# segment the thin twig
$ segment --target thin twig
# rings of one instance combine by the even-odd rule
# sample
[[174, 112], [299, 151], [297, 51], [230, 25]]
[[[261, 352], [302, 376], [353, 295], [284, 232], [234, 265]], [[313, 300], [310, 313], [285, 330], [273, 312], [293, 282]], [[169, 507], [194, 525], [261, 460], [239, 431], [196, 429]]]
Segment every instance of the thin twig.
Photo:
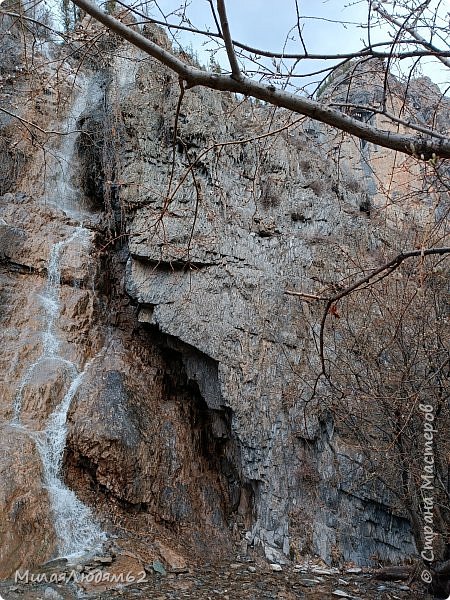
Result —
[[82, 133], [82, 130], [78, 130], [76, 129], [68, 131], [45, 130], [36, 124], [23, 118], [16, 114], [11, 112], [4, 108], [0, 106], [0, 111], [8, 115], [22, 123], [23, 125], [31, 127], [46, 135], [59, 135], [61, 136], [70, 135], [74, 133]]
[[355, 283], [341, 291], [337, 294], [328, 299], [325, 308], [320, 325], [319, 346], [319, 351], [322, 371], [321, 375], [326, 376], [326, 372], [324, 352], [324, 331], [327, 318], [330, 312], [331, 307], [344, 297], [349, 295], [369, 283], [372, 279], [378, 275], [382, 275], [383, 278], [391, 273], [399, 267], [404, 260], [413, 257], [433, 255], [441, 255], [450, 254], [450, 247], [444, 247], [440, 248], [435, 248], [415, 250], [401, 253], [386, 263], [372, 271], [371, 273], [355, 282]]
[[[232, 42], [235, 47], [255, 55], [271, 58], [277, 58], [299, 60], [303, 59], [318, 60], [337, 60], [368, 56], [372, 56], [378, 58], [386, 58], [392, 56], [399, 59], [420, 56], [426, 57], [433, 56], [437, 56], [450, 57], [450, 51], [437, 49], [433, 50], [429, 49], [423, 51], [417, 50], [408, 51], [404, 53], [394, 52], [382, 52], [374, 51], [373, 48], [387, 46], [391, 47], [393, 41], [380, 42], [373, 44], [369, 47], [364, 47], [358, 51], [349, 53], [329, 54], [304, 54], [277, 52], [253, 47], [233, 39]], [[146, 20], [138, 24], [152, 23], [166, 28], [187, 31], [195, 34], [207, 36], [213, 38], [224, 39], [221, 34], [197, 28], [175, 23], [170, 23], [150, 17], [130, 6], [120, 0], [115, 1], [135, 14]], [[403, 44], [407, 45], [412, 43], [410, 40], [399, 40], [398, 45]], [[428, 49], [428, 44], [417, 41], [417, 45], [425, 45]], [[303, 16], [302, 19], [311, 18]], [[329, 21], [326, 18], [321, 20]]]
[[445, 54], [441, 54], [438, 48], [431, 43], [426, 41], [423, 37], [419, 35], [414, 27], [410, 27], [402, 25], [396, 18], [390, 15], [379, 5], [372, 7], [376, 12], [385, 19], [392, 24], [403, 29], [409, 33], [415, 40], [435, 54], [435, 57], [439, 60], [446, 66], [450, 69], [450, 61]]
[[367, 105], [337, 102], [331, 102], [329, 106], [337, 106], [343, 108], [352, 108], [366, 110], [376, 114], [380, 114], [391, 120], [408, 128], [416, 130], [420, 132], [444, 140], [448, 137], [424, 126], [397, 117], [385, 109], [379, 109]]
[[321, 300], [328, 300], [326, 299], [328, 298], [317, 295], [303, 292], [300, 292], [292, 290], [285, 290], [284, 293], [288, 295], [300, 297], [302, 297], [306, 299]]

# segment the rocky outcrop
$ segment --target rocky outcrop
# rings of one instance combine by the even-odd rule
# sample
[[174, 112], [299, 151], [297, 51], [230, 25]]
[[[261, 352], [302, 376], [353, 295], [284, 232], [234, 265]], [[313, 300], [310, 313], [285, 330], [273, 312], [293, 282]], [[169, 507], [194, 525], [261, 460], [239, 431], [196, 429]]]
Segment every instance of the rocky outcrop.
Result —
[[[200, 353], [194, 358], [182, 352], [187, 375], [196, 381], [209, 409], [230, 412], [233, 437], [240, 454], [240, 485], [251, 488], [255, 506], [255, 519], [246, 537], [250, 542], [263, 547], [268, 558], [283, 561], [282, 556], [310, 551], [329, 561], [347, 559], [365, 564], [375, 555], [395, 561], [415, 552], [407, 520], [393, 508], [388, 495], [373, 496], [369, 491], [343, 483], [353, 479], [354, 460], [351, 449], [333, 428], [318, 392], [312, 402], [310, 384], [318, 356], [308, 328], [313, 309], [284, 293], [287, 288], [314, 291], [332, 285], [346, 270], [344, 254], [358, 252], [371, 256], [380, 244], [375, 227], [361, 207], [367, 195], [363, 188], [347, 187], [345, 177], [338, 185], [333, 165], [320, 148], [310, 148], [308, 138], [300, 129], [258, 142], [257, 137], [265, 132], [266, 108], [236, 107], [232, 98], [214, 95], [204, 90], [192, 90], [185, 94], [179, 115], [176, 147], [171, 146], [177, 91], [168, 74], [156, 64], [138, 71], [135, 85], [123, 89], [121, 103], [123, 151], [118, 156], [117, 176], [121, 183], [120, 201], [127, 210], [130, 259], [127, 265], [125, 283], [129, 295], [139, 306], [138, 318]], [[167, 183], [173, 150], [175, 154], [172, 188]], [[247, 138], [257, 138], [251, 144], [238, 142], [244, 126]], [[288, 116], [282, 115], [275, 122], [281, 125]], [[217, 140], [228, 141], [224, 149]], [[233, 109], [233, 122], [226, 118]]]
[[[232, 486], [227, 477], [229, 426], [225, 419], [211, 415], [197, 389], [184, 378], [180, 359], [174, 355], [169, 363], [148, 343], [154, 336], [149, 332], [141, 332], [138, 340], [128, 335], [121, 339], [113, 335], [101, 355], [95, 360], [72, 405], [68, 444], [68, 481], [81, 492], [93, 486], [100, 495], [94, 502], [112, 504], [118, 521], [137, 535], [156, 526], [161, 530], [167, 529], [196, 531], [197, 541], [185, 539], [185, 547], [205, 543], [213, 529], [217, 539], [210, 544], [219, 555], [227, 546], [227, 518], [233, 503]], [[215, 439], [211, 433], [212, 427], [221, 428], [221, 438]]]
[[[80, 538], [75, 516], [54, 504], [59, 494], [66, 494], [61, 503], [76, 502], [67, 490], [61, 490], [50, 465], [43, 469], [41, 462], [60, 442], [53, 439], [55, 422], [67, 429], [67, 445], [62, 476], [79, 497], [96, 510], [106, 530], [119, 532], [126, 547], [128, 537], [135, 539], [133, 550], [142, 545], [141, 556], [171, 556], [171, 548], [200, 558], [212, 551], [219, 557], [231, 548], [227, 517], [240, 500], [236, 494], [229, 417], [209, 411], [195, 384], [185, 374], [178, 349], [155, 339], [155, 334], [139, 324], [121, 285], [123, 251], [103, 252], [110, 221], [85, 209], [90, 202], [76, 191], [77, 164], [72, 166], [78, 133], [70, 143], [63, 138], [51, 150], [58, 160], [47, 165], [55, 188], [49, 188], [37, 179], [41, 154], [32, 155], [28, 168], [10, 187], [17, 190], [0, 196], [1, 253], [0, 258], [0, 318], [2, 329], [0, 408], [5, 431], [0, 469], [9, 475], [10, 486], [2, 488], [1, 513], [2, 578], [18, 569], [36, 565], [60, 553], [62, 528], [70, 529], [71, 540]], [[96, 76], [89, 77], [79, 93], [88, 95], [99, 88]], [[69, 402], [67, 423], [58, 407]], [[84, 109], [78, 105], [79, 117], [69, 116], [76, 127]], [[190, 532], [180, 541], [179, 530]], [[77, 503], [81, 516], [89, 514]]]
[[[346, 190], [363, 192], [359, 209], [367, 214], [374, 207], [379, 220], [383, 220], [392, 228], [411, 232], [445, 218], [449, 206], [447, 178], [449, 170], [445, 163], [427, 163], [400, 153], [396, 153], [365, 141], [342, 135], [330, 128], [308, 122], [304, 128], [310, 139], [319, 142], [328, 139], [328, 145], [347, 180]], [[420, 131], [433, 130], [445, 137], [450, 129], [450, 100], [429, 77], [423, 76], [402, 81], [390, 73], [386, 74], [387, 64], [381, 59], [368, 62], [363, 60], [351, 62], [346, 66], [348, 70], [330, 82], [320, 97], [327, 102], [332, 102], [342, 110], [353, 117], [385, 131], [408, 134], [407, 122]], [[383, 110], [394, 117], [394, 121], [384, 115]]]
[[[386, 488], [364, 485], [360, 454], [327, 411], [330, 389], [316, 381], [319, 368], [316, 323], [322, 309], [285, 293], [289, 289], [316, 294], [331, 290], [358, 264], [373, 265], [383, 244], [396, 249], [396, 232], [369, 207], [378, 189], [367, 189], [367, 174], [350, 173], [352, 157], [347, 155], [347, 172], [336, 171], [329, 133], [308, 123], [286, 128], [290, 115], [201, 89], [185, 91], [174, 132], [179, 83], [161, 66], [124, 49], [119, 58], [85, 73], [67, 118], [77, 134], [53, 143], [53, 153], [66, 170], [49, 191], [42, 183], [43, 155], [23, 146], [27, 167], [9, 180], [0, 199], [0, 324], [2, 328], [0, 410], [6, 433], [1, 446], [0, 471], [15, 470], [9, 488], [0, 488], [0, 542], [5, 576], [18, 567], [43, 561], [58, 552], [58, 540], [34, 441], [64, 398], [70, 393], [61, 479], [96, 515], [104, 530], [116, 536], [118, 546], [134, 550], [137, 565], [158, 557], [165, 561], [223, 556], [240, 537], [262, 550], [267, 558], [281, 563], [304, 554], [319, 554], [327, 563], [397, 561], [415, 554], [409, 522]], [[58, 312], [45, 304], [55, 254], [58, 258]], [[40, 118], [53, 114], [55, 101], [49, 97]], [[49, 336], [58, 342], [58, 351], [49, 351]], [[269, 121], [278, 136], [266, 136]]]

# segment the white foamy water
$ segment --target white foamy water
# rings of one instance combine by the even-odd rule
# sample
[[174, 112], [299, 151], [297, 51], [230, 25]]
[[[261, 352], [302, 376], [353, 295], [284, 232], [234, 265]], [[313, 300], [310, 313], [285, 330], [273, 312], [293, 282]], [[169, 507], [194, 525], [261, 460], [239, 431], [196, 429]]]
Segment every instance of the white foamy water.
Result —
[[88, 105], [93, 105], [100, 97], [100, 88], [80, 73], [74, 83], [74, 88], [78, 87], [79, 91], [73, 103], [63, 124], [55, 128], [64, 133], [58, 139], [59, 144], [52, 148], [48, 158], [45, 175], [45, 193], [42, 199], [45, 204], [61, 209], [69, 216], [80, 221], [89, 214], [81, 205], [82, 193], [74, 181], [74, 164], [77, 160], [76, 151], [76, 143], [80, 132], [77, 126], [80, 116]]
[[[14, 398], [13, 405], [13, 416], [12, 423], [16, 425], [20, 423], [20, 412], [21, 414], [23, 395], [26, 387], [32, 380], [33, 376], [38, 369], [42, 368], [44, 361], [49, 357], [41, 355], [36, 362], [32, 363], [28, 368], [20, 383], [19, 387]], [[59, 362], [67, 367], [70, 373], [71, 377], [75, 377], [78, 372], [76, 366], [70, 361], [58, 356], [53, 356], [51, 357], [55, 362]]]
[[[39, 297], [43, 318], [41, 355], [25, 372], [14, 399], [12, 424], [20, 430], [26, 430], [35, 441], [43, 465], [43, 484], [48, 491], [60, 556], [79, 556], [99, 550], [106, 537], [96, 522], [90, 509], [79, 500], [74, 492], [64, 484], [63, 461], [67, 435], [67, 415], [72, 401], [91, 363], [87, 363], [82, 371], [62, 354], [63, 341], [59, 335], [58, 323], [61, 317], [61, 277], [63, 256], [66, 267], [68, 261], [85, 247], [89, 237], [89, 231], [81, 226], [83, 212], [79, 206], [80, 192], [72, 186], [73, 162], [75, 158], [76, 124], [87, 103], [89, 96], [89, 80], [81, 79], [82, 88], [72, 107], [66, 124], [67, 130], [73, 132], [65, 136], [59, 148], [53, 150], [54, 161], [50, 163], [51, 192], [46, 196], [45, 201], [55, 205], [80, 222], [70, 236], [56, 243], [51, 247], [47, 270], [47, 283], [43, 293]], [[45, 368], [45, 363], [50, 360], [60, 362], [67, 367], [70, 385], [62, 400], [49, 417], [43, 431], [30, 431], [23, 426], [20, 419], [24, 393], [38, 371]]]
[[77, 227], [70, 237], [53, 245], [50, 254], [48, 266], [48, 281], [45, 293], [41, 297], [41, 301], [47, 316], [47, 326], [43, 338], [43, 356], [52, 356], [56, 355], [59, 348], [59, 341], [54, 330], [56, 321], [61, 311], [59, 295], [61, 275], [61, 255], [64, 248], [79, 240], [80, 246], [84, 245], [89, 231], [82, 227]]
[[46, 325], [42, 333], [42, 351], [40, 356], [33, 364], [29, 366], [20, 384], [15, 396], [13, 408], [14, 412], [13, 422], [19, 422], [23, 396], [26, 387], [32, 380], [33, 376], [46, 360], [50, 358], [59, 361], [69, 367], [75, 377], [78, 372], [76, 366], [70, 361], [59, 355], [60, 343], [56, 330], [56, 323], [60, 315], [61, 307], [60, 299], [61, 261], [62, 252], [65, 247], [75, 243], [79, 246], [84, 245], [89, 231], [82, 227], [77, 227], [70, 237], [55, 244], [51, 248], [47, 271], [47, 284], [43, 294], [38, 297], [44, 312], [44, 318]]
[[71, 402], [81, 383], [89, 363], [84, 371], [78, 374], [73, 380], [61, 403], [49, 417], [45, 430], [34, 436], [43, 466], [44, 484], [49, 493], [54, 519], [54, 526], [58, 541], [58, 552], [62, 556], [82, 555], [97, 550], [106, 539], [106, 537], [94, 520], [91, 510], [78, 499], [75, 493], [66, 486], [63, 480], [62, 467], [67, 435], [67, 415]]

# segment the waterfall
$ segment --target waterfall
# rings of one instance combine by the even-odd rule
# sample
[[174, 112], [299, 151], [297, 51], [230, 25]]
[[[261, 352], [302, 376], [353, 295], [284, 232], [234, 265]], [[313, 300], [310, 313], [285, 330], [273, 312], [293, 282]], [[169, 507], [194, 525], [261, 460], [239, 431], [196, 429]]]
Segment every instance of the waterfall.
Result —
[[[60, 299], [62, 262], [64, 257], [64, 250], [74, 246], [81, 250], [89, 242], [89, 231], [82, 226], [83, 211], [79, 205], [80, 194], [72, 184], [71, 178], [75, 156], [76, 134], [72, 133], [64, 136], [61, 146], [53, 151], [53, 160], [46, 166], [50, 170], [51, 190], [43, 200], [50, 205], [55, 205], [78, 222], [70, 236], [53, 244], [50, 251], [47, 269], [47, 283], [43, 292], [39, 297], [43, 315], [41, 354], [35, 362], [28, 367], [17, 389], [13, 403], [13, 425], [27, 431], [34, 440], [42, 462], [43, 472], [43, 483], [48, 492], [60, 556], [77, 556], [99, 550], [106, 537], [94, 519], [91, 510], [78, 499], [75, 493], [65, 485], [62, 470], [67, 434], [67, 415], [72, 401], [93, 359], [87, 363], [82, 370], [75, 364], [62, 355], [61, 342], [58, 332], [58, 321], [61, 315], [61, 303]], [[20, 422], [24, 392], [38, 369], [48, 360], [59, 362], [65, 366], [70, 381], [70, 385], [59, 405], [53, 410], [42, 431], [30, 431]], [[86, 79], [81, 79], [82, 87], [71, 109], [67, 124], [68, 131], [73, 130], [88, 101], [89, 83]]]
[[82, 227], [77, 227], [69, 238], [54, 244], [51, 250], [47, 269], [48, 275], [48, 281], [45, 293], [41, 298], [41, 301], [45, 310], [47, 318], [47, 327], [43, 337], [43, 354], [47, 356], [55, 356], [59, 348], [59, 341], [54, 331], [55, 322], [60, 312], [59, 292], [61, 273], [61, 259], [62, 249], [80, 238], [81, 244], [85, 243], [88, 230]]
[[105, 535], [94, 521], [91, 510], [78, 499], [75, 493], [65, 485], [62, 476], [62, 465], [67, 433], [66, 419], [71, 402], [81, 383], [89, 363], [84, 371], [80, 372], [72, 381], [70, 386], [62, 401], [49, 417], [45, 430], [34, 435], [43, 466], [44, 484], [48, 491], [53, 512], [55, 530], [58, 541], [58, 551], [61, 556], [68, 556], [80, 555], [97, 550], [106, 539]]
[[[77, 81], [81, 89], [70, 108], [64, 124], [65, 134], [61, 137], [59, 147], [53, 149], [47, 160], [45, 176], [45, 192], [42, 199], [45, 204], [61, 209], [68, 215], [81, 223], [83, 216], [87, 216], [86, 212], [81, 206], [82, 195], [77, 187], [73, 185], [72, 177], [74, 173], [75, 149], [77, 138], [77, 124], [80, 116], [86, 107], [89, 98], [91, 102], [94, 98], [89, 97], [89, 80], [82, 75], [78, 75]], [[99, 91], [95, 90], [95, 98]]]

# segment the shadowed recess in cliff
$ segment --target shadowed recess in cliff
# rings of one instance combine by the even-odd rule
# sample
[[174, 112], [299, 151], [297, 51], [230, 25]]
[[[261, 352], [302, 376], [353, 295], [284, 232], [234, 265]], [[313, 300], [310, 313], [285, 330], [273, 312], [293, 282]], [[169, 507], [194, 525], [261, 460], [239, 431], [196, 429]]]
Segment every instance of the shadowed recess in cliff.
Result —
[[[117, 336], [105, 355], [95, 362], [94, 368], [83, 382], [72, 406], [69, 418], [69, 435], [66, 459], [68, 482], [88, 499], [94, 499], [99, 510], [107, 506], [114, 520], [129, 532], [152, 530], [156, 525], [161, 536], [172, 536], [181, 529], [191, 531], [192, 535], [182, 537], [185, 550], [203, 557], [210, 543], [221, 553], [229, 549], [229, 524], [237, 519], [243, 527], [251, 523], [253, 509], [251, 490], [241, 479], [238, 454], [231, 432], [231, 412], [224, 406], [209, 407], [199, 390], [199, 386], [186, 372], [184, 354], [194, 349], [176, 347], [150, 327], [140, 326], [124, 346]], [[212, 376], [207, 390], [211, 400], [214, 391]], [[205, 373], [212, 368], [211, 364], [202, 367]]]

